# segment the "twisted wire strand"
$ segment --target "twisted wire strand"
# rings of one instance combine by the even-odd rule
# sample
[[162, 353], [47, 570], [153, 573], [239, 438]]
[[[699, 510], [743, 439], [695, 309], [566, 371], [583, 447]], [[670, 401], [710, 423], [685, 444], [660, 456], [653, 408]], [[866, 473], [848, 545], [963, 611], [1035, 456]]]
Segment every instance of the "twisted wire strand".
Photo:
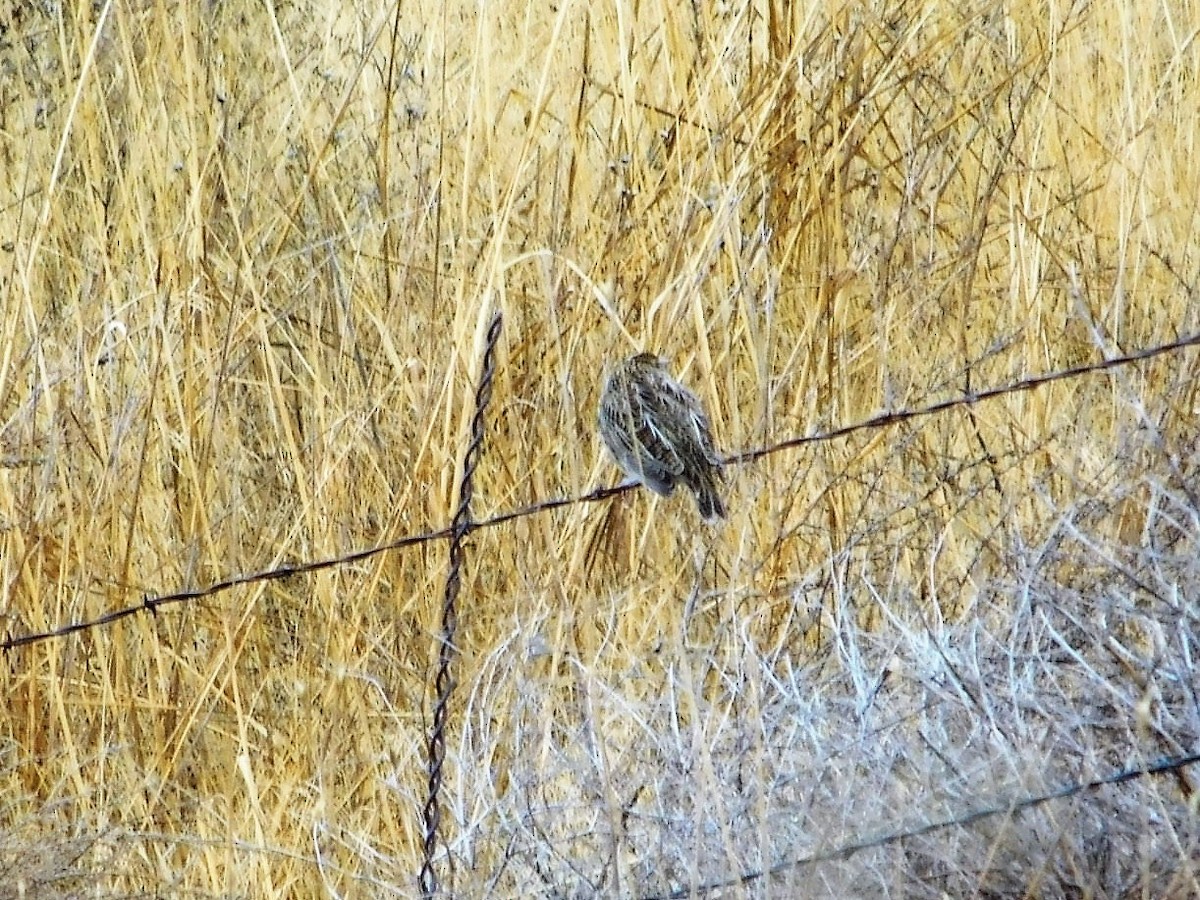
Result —
[[424, 834], [423, 861], [418, 881], [422, 897], [431, 898], [438, 894], [439, 884], [435, 863], [441, 821], [440, 794], [445, 754], [445, 735], [450, 703], [455, 686], [452, 668], [456, 652], [455, 640], [458, 620], [457, 602], [461, 587], [465, 540], [478, 525], [471, 520], [470, 507], [474, 490], [474, 476], [482, 454], [485, 431], [485, 414], [491, 397], [495, 366], [495, 349], [501, 329], [502, 317], [498, 310], [492, 319], [487, 332], [480, 379], [475, 393], [470, 442], [465, 455], [460, 486], [460, 499], [449, 530], [450, 543], [448, 568], [443, 600], [438, 667], [435, 684], [437, 695], [427, 749], [428, 792], [423, 812]]

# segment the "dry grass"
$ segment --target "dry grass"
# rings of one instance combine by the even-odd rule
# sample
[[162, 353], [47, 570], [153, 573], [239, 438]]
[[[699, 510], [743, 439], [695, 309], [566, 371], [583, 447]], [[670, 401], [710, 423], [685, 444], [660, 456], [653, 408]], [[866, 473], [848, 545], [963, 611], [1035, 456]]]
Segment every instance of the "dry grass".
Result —
[[[705, 400], [725, 450], [750, 448], [1197, 332], [1200, 65], [1195, 8], [1187, 2], [730, 4], [172, 2], [0, 3], [0, 611], [8, 635], [36, 632], [241, 572], [335, 555], [449, 522], [484, 328], [495, 307], [506, 317], [475, 511], [481, 516], [614, 480], [592, 427], [602, 365], [638, 346], [658, 351]], [[770, 457], [730, 471], [728, 523], [706, 531], [687, 496], [656, 500], [644, 491], [522, 519], [471, 538], [447, 769], [444, 877], [457, 897], [645, 897], [721, 884], [720, 897], [1183, 897], [1200, 895], [1198, 772], [1142, 778], [809, 865], [804, 857], [1194, 750], [1200, 745], [1196, 351]], [[5, 654], [0, 737], [0, 896], [403, 897], [416, 894], [427, 721], [447, 548], [439, 542], [292, 580], [260, 583]]]

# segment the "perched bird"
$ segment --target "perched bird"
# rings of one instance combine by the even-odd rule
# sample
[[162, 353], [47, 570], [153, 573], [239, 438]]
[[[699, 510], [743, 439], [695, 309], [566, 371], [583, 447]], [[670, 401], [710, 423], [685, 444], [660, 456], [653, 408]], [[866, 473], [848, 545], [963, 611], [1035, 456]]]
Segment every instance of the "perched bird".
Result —
[[677, 483], [682, 483], [695, 494], [700, 514], [706, 521], [725, 516], [725, 509], [716, 489], [722, 463], [715, 450], [709, 421], [697, 397], [666, 372], [664, 360], [652, 354], [640, 353], [621, 362], [607, 375], [599, 403], [598, 424], [601, 437], [622, 470], [660, 495], [670, 495]]

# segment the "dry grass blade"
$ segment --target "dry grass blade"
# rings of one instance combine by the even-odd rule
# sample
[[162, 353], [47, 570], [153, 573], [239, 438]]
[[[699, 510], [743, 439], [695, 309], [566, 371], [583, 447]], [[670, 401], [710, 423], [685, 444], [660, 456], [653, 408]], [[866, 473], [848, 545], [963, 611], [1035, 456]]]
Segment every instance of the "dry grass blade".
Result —
[[[462, 898], [691, 895], [717, 885], [736, 897], [1188, 897], [1200, 895], [1200, 820], [1195, 766], [1056, 797], [1054, 791], [1195, 754], [1200, 738], [1194, 663], [1200, 641], [1200, 427], [1200, 263], [1196, 251], [1200, 42], [1180, 3], [843, 3], [358, 3], [0, 4], [0, 625], [8, 648], [0, 674], [0, 867], [0, 891], [111, 895], [410, 897], [423, 860], [439, 869], [424, 885]], [[725, 459], [720, 528], [702, 527], [696, 506], [614, 486], [595, 418], [605, 364], [651, 347], [701, 405]], [[472, 420], [492, 311], [504, 313], [486, 421]], [[470, 615], [443, 603], [469, 532]], [[438, 785], [430, 791], [430, 718], [440, 708]], [[1045, 796], [1017, 815], [970, 816]], [[464, 448], [488, 444], [462, 483]]]

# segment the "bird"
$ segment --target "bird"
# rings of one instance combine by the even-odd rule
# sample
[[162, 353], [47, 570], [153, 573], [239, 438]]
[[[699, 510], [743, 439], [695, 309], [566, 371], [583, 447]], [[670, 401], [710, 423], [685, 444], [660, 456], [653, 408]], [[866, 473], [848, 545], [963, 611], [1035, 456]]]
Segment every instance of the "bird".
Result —
[[715, 450], [709, 420], [696, 396], [668, 373], [665, 360], [654, 354], [642, 352], [623, 360], [609, 371], [601, 392], [598, 411], [598, 427], [601, 438], [623, 472], [662, 496], [669, 496], [677, 483], [682, 483], [694, 493], [701, 517], [706, 521], [725, 517], [726, 510], [717, 489], [723, 461]]

